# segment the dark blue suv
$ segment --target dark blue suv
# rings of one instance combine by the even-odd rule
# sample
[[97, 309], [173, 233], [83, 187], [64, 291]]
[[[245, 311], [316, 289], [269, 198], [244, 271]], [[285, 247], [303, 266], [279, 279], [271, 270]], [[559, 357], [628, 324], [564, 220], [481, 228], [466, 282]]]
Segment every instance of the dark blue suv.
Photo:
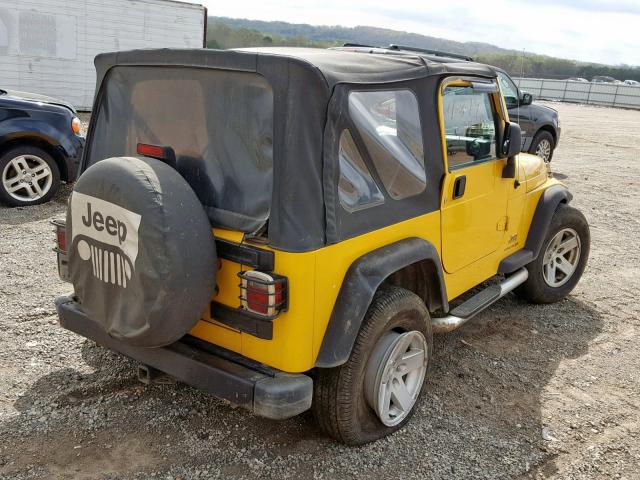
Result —
[[41, 95], [0, 89], [0, 201], [10, 206], [25, 206], [43, 203], [49, 200], [57, 191], [61, 182], [69, 182], [75, 180], [84, 144], [84, 138], [80, 135], [81, 124], [72, 105], [65, 102]]

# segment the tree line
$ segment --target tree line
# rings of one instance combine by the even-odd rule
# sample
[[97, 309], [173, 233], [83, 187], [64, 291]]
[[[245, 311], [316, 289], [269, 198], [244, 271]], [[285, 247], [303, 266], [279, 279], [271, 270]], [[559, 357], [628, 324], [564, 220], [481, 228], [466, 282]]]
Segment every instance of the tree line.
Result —
[[[480, 43], [463, 43], [415, 34], [371, 27], [320, 27], [282, 22], [265, 22], [237, 19], [210, 18], [207, 31], [207, 47], [220, 49], [277, 46], [313, 47], [324, 48], [343, 45], [348, 42], [378, 45], [387, 45], [391, 43], [399, 43], [422, 48], [440, 49], [470, 55], [477, 61], [502, 68], [513, 76], [562, 79], [573, 77], [582, 77], [590, 80], [595, 76], [608, 76], [621, 80], [630, 79], [640, 81], [640, 65], [635, 67], [624, 65], [617, 66], [585, 63], [567, 59], [518, 52]], [[258, 25], [262, 30], [249, 27]], [[316, 38], [308, 38], [311, 33]]]
[[479, 62], [500, 67], [513, 76], [520, 76], [538, 78], [563, 79], [574, 77], [580, 77], [590, 80], [595, 76], [607, 76], [622, 80], [635, 80], [640, 81], [640, 67], [603, 65], [583, 63], [565, 59], [539, 55], [525, 54], [526, 55], [485, 53], [477, 55], [473, 58]]
[[208, 25], [207, 34], [207, 47], [219, 49], [280, 46], [311, 47], [326, 48], [341, 45], [343, 42], [319, 41], [309, 39], [302, 35], [290, 36], [292, 37], [271, 33], [266, 33], [256, 30], [242, 27], [236, 28], [230, 26], [220, 21], [214, 21]]

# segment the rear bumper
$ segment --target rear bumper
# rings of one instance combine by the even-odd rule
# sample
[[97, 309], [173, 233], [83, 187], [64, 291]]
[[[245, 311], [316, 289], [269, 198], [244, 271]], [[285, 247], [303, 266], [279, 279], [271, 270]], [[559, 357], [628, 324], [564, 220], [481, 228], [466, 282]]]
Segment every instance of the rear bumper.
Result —
[[172, 376], [178, 380], [252, 411], [256, 415], [272, 419], [283, 419], [292, 417], [309, 409], [311, 405], [313, 384], [309, 376], [301, 374], [287, 374], [253, 362], [241, 356], [189, 336], [168, 346], [160, 348], [133, 347], [110, 337], [83, 312], [79, 304], [71, 297], [60, 297], [55, 300], [60, 323], [64, 328], [92, 340], [101, 345]]

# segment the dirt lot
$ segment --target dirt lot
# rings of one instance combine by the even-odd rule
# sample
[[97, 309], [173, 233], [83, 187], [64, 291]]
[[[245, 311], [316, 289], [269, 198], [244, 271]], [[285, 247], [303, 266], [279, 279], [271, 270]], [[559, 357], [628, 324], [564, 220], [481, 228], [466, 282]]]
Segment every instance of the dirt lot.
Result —
[[362, 448], [347, 448], [333, 443], [319, 432], [309, 414], [280, 423], [259, 419], [181, 384], [145, 387], [135, 380], [133, 363], [57, 327], [53, 297], [69, 292], [69, 285], [58, 281], [48, 221], [63, 215], [69, 187], [46, 206], [0, 211], [0, 478], [168, 478], [434, 478], [640, 478], [640, 310], [637, 293], [640, 288], [640, 112], [572, 105], [554, 104], [561, 112], [564, 133], [553, 164], [556, 175], [567, 183], [575, 195], [574, 204], [584, 211], [592, 227], [592, 254], [585, 276], [569, 299], [552, 306], [531, 306], [509, 296], [454, 334], [436, 337], [436, 355], [427, 397], [406, 429], [389, 438]]

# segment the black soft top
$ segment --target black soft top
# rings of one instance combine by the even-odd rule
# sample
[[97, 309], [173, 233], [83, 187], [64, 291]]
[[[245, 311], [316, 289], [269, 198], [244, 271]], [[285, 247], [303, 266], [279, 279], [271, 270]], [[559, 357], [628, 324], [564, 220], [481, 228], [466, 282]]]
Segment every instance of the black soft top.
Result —
[[[197, 49], [158, 49], [136, 50], [99, 54], [95, 60], [98, 86], [109, 69], [116, 65], [166, 65], [187, 66], [247, 71], [258, 71], [261, 63], [273, 61], [278, 57], [322, 76], [330, 90], [338, 83], [382, 83], [403, 81], [426, 77], [432, 75], [446, 75], [453, 74], [495, 77], [495, 72], [492, 67], [482, 64], [465, 61], [435, 61], [417, 53], [384, 51], [376, 52], [294, 47], [266, 47], [229, 50]], [[282, 76], [288, 75], [290, 71], [285, 71]]]
[[[350, 226], [357, 220], [361, 226], [349, 235], [397, 222], [412, 212], [400, 204], [396, 209], [396, 218], [371, 215], [367, 212], [346, 216], [340, 221], [335, 200], [338, 137], [344, 122], [346, 96], [351, 88], [375, 89], [379, 85], [392, 83], [400, 88], [412, 88], [420, 98], [421, 108], [432, 118], [422, 126], [427, 143], [439, 145], [435, 93], [440, 77], [451, 75], [496, 78], [496, 72], [489, 66], [466, 61], [445, 63], [432, 60], [413, 52], [378, 52], [301, 48], [254, 48], [237, 50], [181, 49], [136, 50], [101, 54], [96, 57], [97, 89], [93, 110], [97, 119], [90, 124], [82, 170], [103, 158], [133, 153], [110, 150], [108, 138], [126, 135], [123, 119], [131, 116], [131, 106], [127, 91], [128, 80], [149, 67], [176, 68], [175, 77], [190, 78], [189, 69], [255, 73], [265, 78], [273, 92], [273, 135], [272, 142], [273, 184], [262, 183], [257, 175], [253, 184], [265, 187], [256, 195], [257, 187], [248, 192], [238, 188], [237, 201], [226, 202], [228, 209], [221, 213], [219, 199], [223, 193], [214, 187], [208, 189], [195, 182], [192, 186], [200, 198], [213, 198], [203, 202], [213, 226], [250, 232], [268, 220], [268, 243], [275, 248], [291, 251], [308, 251], [344, 238]], [[248, 173], [238, 162], [228, 138], [218, 139], [212, 131], [211, 140], [225, 145], [232, 184], [242, 185]], [[215, 180], [204, 167], [195, 173], [215, 184]], [[433, 192], [438, 190], [438, 173], [432, 170]], [[234, 106], [224, 106], [224, 116], [236, 115]], [[263, 215], [246, 216], [246, 210], [268, 212]], [[93, 143], [100, 145], [100, 137], [109, 149], [95, 149]], [[441, 160], [433, 159], [436, 170], [441, 168]], [[427, 149], [428, 155], [435, 155], [437, 149]], [[216, 103], [215, 95], [210, 95], [210, 102]], [[371, 226], [371, 218], [381, 225]]]
[[491, 77], [495, 76], [492, 68], [486, 65], [464, 61], [444, 63], [430, 60], [419, 54], [410, 52], [393, 52], [389, 51], [371, 52], [330, 49], [277, 47], [266, 48], [239, 49], [238, 51], [254, 53], [260, 55], [274, 55], [283, 56], [305, 62], [319, 70], [331, 88], [338, 83], [380, 83], [409, 80], [434, 75], [448, 74], [477, 75]]

